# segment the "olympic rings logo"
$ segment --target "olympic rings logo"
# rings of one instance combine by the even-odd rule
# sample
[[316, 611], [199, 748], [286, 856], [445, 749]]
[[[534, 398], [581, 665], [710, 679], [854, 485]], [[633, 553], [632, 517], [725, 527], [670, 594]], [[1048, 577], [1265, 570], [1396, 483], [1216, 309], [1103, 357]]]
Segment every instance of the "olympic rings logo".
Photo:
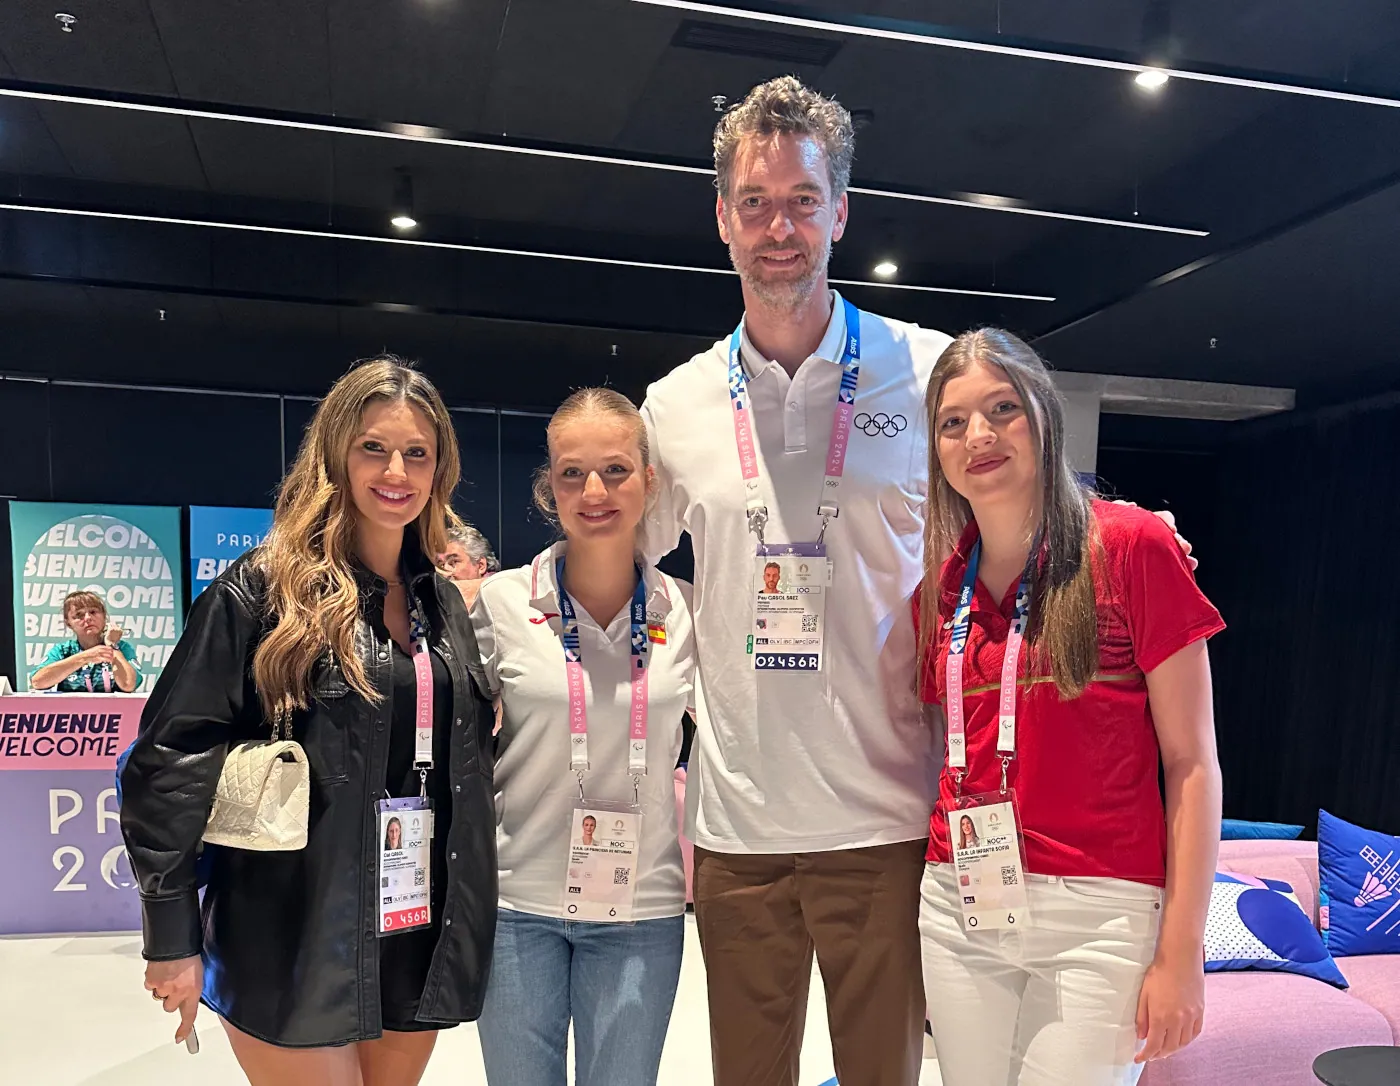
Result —
[[882, 435], [892, 438], [907, 429], [907, 419], [901, 414], [890, 415], [881, 411], [873, 414], [863, 412], [855, 416], [852, 424], [868, 436]]

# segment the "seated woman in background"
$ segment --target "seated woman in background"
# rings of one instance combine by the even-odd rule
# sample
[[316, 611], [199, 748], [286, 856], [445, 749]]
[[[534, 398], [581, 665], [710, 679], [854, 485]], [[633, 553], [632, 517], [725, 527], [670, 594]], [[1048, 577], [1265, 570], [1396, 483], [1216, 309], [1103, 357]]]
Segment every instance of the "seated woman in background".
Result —
[[[996, 328], [962, 334], [944, 352], [933, 371], [926, 397], [930, 439], [930, 488], [923, 583], [916, 599], [922, 700], [943, 705], [949, 746], [933, 817], [921, 917], [925, 985], [940, 1068], [949, 1085], [1126, 1086], [1137, 1081], [1144, 1061], [1169, 1055], [1197, 1037], [1204, 1013], [1203, 939], [1220, 831], [1221, 781], [1216, 752], [1206, 640], [1224, 627], [1219, 614], [1198, 589], [1170, 528], [1146, 511], [1099, 501], [1079, 483], [1066, 455], [1064, 407], [1042, 360], [1021, 340]], [[1165, 770], [1165, 810], [1158, 782], [1159, 763]]]
[[134, 647], [122, 637], [120, 628], [107, 629], [108, 617], [104, 601], [92, 591], [74, 591], [65, 598], [63, 612], [66, 625], [74, 634], [73, 638], [52, 647], [41, 664], [30, 673], [29, 685], [32, 690], [56, 690], [67, 693], [134, 692], [140, 684], [142, 676], [138, 666]]
[[[435, 572], [431, 558], [443, 549], [460, 455], [447, 409], [427, 378], [393, 358], [363, 363], [340, 379], [320, 404], [280, 493], [266, 542], [230, 566], [196, 601], [182, 638], [151, 695], [123, 775], [122, 830], [141, 892], [147, 990], [181, 1020], [176, 1040], [187, 1039], [200, 1001], [220, 1016], [236, 1057], [252, 1086], [416, 1086], [439, 1031], [479, 1015], [497, 914], [489, 707], [478, 686], [479, 654], [462, 597]], [[228, 752], [237, 743], [279, 736], [301, 744], [311, 777], [307, 842], [300, 850], [262, 851], [232, 846], [215, 850], [201, 906], [195, 863]], [[412, 893], [385, 893], [391, 877], [401, 891], [407, 849]]]
[[483, 533], [470, 524], [449, 527], [447, 548], [436, 559], [436, 565], [442, 574], [457, 584], [469, 608], [473, 604], [484, 578], [500, 570], [500, 565]]

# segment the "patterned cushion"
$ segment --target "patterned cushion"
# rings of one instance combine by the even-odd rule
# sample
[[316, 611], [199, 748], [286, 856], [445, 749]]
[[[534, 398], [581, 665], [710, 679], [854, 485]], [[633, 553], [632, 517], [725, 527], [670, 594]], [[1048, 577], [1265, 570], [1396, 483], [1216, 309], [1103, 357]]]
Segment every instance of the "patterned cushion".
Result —
[[1320, 883], [1319, 922], [1327, 947], [1335, 957], [1400, 953], [1400, 838], [1356, 826], [1320, 810], [1318, 835]]
[[1289, 883], [1228, 872], [1216, 872], [1207, 923], [1205, 965], [1206, 972], [1253, 970], [1292, 972], [1344, 988], [1348, 987]]

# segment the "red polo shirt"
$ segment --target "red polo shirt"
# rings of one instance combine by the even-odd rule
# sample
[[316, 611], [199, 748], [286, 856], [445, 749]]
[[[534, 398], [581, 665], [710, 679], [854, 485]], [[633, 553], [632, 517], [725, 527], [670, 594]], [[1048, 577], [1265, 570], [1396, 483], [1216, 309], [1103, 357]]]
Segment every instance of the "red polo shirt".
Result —
[[[1094, 501], [1093, 512], [1103, 548], [1093, 570], [1099, 617], [1099, 669], [1080, 698], [1063, 701], [1044, 667], [1028, 677], [1031, 653], [1023, 649], [1017, 711], [1017, 752], [1007, 777], [1016, 794], [1025, 840], [1027, 871], [1044, 875], [1113, 877], [1157, 885], [1166, 883], [1166, 822], [1159, 786], [1159, 753], [1144, 676], [1183, 648], [1224, 628], [1220, 615], [1199, 590], [1171, 531], [1155, 516], [1137, 508]], [[1000, 784], [1000, 760], [996, 751], [1000, 674], [1018, 586], [1014, 581], [1001, 601], [993, 599], [979, 579], [976, 583], [963, 670], [967, 749], [964, 795], [996, 792]], [[921, 666], [921, 696], [946, 706], [946, 665], [951, 619], [956, 608], [969, 553], [979, 534], [974, 522], [940, 572], [940, 627]], [[931, 820], [929, 862], [952, 862], [947, 819], [955, 787], [945, 752], [938, 802]]]

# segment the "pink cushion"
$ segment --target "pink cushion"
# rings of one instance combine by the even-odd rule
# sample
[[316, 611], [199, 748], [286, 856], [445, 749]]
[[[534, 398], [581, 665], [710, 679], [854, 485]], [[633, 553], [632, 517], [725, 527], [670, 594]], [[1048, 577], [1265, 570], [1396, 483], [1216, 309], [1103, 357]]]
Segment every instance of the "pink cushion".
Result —
[[1381, 1013], [1388, 1021], [1396, 1038], [1400, 1042], [1400, 955], [1368, 955], [1362, 956], [1335, 958], [1336, 963], [1351, 986], [1348, 993], [1353, 997], [1363, 1001]]
[[1292, 885], [1302, 907], [1316, 925], [1319, 881], [1317, 847], [1315, 842], [1283, 840], [1241, 840], [1221, 842], [1217, 870], [1285, 881]]
[[1318, 1086], [1310, 1065], [1324, 1050], [1355, 1045], [1392, 1045], [1395, 1036], [1384, 1015], [1368, 1004], [1322, 982], [1290, 974], [1240, 972], [1208, 975], [1206, 987], [1207, 1010], [1203, 1032], [1189, 1047], [1167, 1059], [1150, 1063], [1141, 1079], [1141, 1086], [1217, 1086], [1224, 1083], [1258, 1083], [1270, 1086]]

